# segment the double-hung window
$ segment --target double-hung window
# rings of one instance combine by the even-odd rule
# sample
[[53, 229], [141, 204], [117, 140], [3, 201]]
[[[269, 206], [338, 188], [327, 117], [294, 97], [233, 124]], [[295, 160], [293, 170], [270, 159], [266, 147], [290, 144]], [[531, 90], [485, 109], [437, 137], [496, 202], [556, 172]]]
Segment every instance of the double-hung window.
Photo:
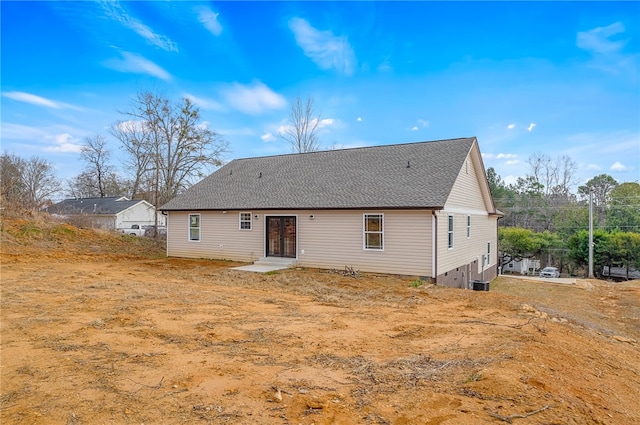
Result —
[[449, 249], [453, 249], [454, 245], [454, 220], [453, 215], [449, 215], [448, 218], [448, 247]]
[[241, 212], [239, 215], [239, 229], [242, 230], [251, 230], [252, 228], [252, 213], [250, 212]]
[[384, 250], [384, 233], [383, 214], [364, 214], [364, 250]]
[[201, 226], [200, 222], [201, 218], [200, 214], [189, 214], [189, 241], [200, 241], [201, 235]]

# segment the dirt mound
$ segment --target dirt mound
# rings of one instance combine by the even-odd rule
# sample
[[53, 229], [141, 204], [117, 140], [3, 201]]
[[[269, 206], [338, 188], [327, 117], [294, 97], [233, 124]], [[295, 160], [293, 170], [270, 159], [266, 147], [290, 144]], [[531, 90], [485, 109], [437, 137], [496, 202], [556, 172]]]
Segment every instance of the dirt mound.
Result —
[[67, 258], [74, 255], [89, 256], [103, 256], [107, 255], [156, 258], [164, 257], [166, 251], [164, 242], [150, 238], [138, 237], [118, 233], [114, 231], [98, 229], [84, 229], [44, 216], [34, 220], [10, 218], [3, 218], [0, 222], [0, 242], [2, 249], [2, 253], [5, 258], [28, 255], [33, 258]]
[[152, 423], [177, 424], [209, 423], [248, 424], [632, 424], [640, 423], [640, 346], [640, 284], [611, 285], [600, 281], [581, 281], [576, 286], [503, 278], [492, 281], [490, 293], [427, 286], [416, 288], [412, 278], [365, 274], [356, 278], [319, 270], [289, 269], [268, 275], [230, 270], [234, 262], [162, 258], [162, 248], [142, 238], [78, 229], [57, 222], [43, 225], [18, 221], [2, 224], [2, 243], [0, 421], [4, 424], [129, 424]]

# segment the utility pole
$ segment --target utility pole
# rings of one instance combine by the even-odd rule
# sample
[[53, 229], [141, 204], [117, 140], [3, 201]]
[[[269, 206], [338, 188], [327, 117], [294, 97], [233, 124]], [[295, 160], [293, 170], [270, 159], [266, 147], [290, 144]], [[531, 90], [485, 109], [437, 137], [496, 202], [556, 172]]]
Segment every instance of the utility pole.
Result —
[[594, 278], [593, 263], [593, 203], [593, 190], [594, 189], [590, 188], [589, 193], [589, 242], [588, 240], [589, 248], [589, 267], [588, 278]]

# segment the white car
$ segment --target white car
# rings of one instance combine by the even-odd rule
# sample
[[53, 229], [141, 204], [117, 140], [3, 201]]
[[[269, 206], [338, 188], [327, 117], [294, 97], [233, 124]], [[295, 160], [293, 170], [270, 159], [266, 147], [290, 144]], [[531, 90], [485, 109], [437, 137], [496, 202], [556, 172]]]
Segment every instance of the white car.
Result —
[[539, 276], [542, 278], [557, 278], [561, 275], [556, 267], [545, 267], [540, 271]]

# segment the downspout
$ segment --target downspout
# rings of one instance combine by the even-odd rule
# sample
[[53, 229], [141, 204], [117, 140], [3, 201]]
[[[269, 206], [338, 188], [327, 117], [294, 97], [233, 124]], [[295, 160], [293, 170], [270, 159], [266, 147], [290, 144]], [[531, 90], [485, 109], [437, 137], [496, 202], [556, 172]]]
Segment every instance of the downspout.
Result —
[[432, 209], [432, 266], [431, 264], [432, 272], [432, 277], [437, 285], [437, 218], [436, 211]]
[[[498, 215], [496, 222], [496, 256], [497, 262], [496, 260], [497, 268], [497, 276], [503, 275], [502, 274], [502, 258], [500, 249], [499, 238], [499, 221], [502, 217]], [[527, 270], [528, 272], [528, 268], [527, 266]]]
[[[165, 245], [166, 255], [167, 259], [169, 256], [169, 234], [170, 236], [169, 227], [169, 213], [165, 211], [161, 211], [161, 212], [165, 217], [166, 237], [166, 241]], [[157, 233], [157, 229], [156, 227], [156, 231]], [[157, 216], [157, 211], [156, 214]]]

